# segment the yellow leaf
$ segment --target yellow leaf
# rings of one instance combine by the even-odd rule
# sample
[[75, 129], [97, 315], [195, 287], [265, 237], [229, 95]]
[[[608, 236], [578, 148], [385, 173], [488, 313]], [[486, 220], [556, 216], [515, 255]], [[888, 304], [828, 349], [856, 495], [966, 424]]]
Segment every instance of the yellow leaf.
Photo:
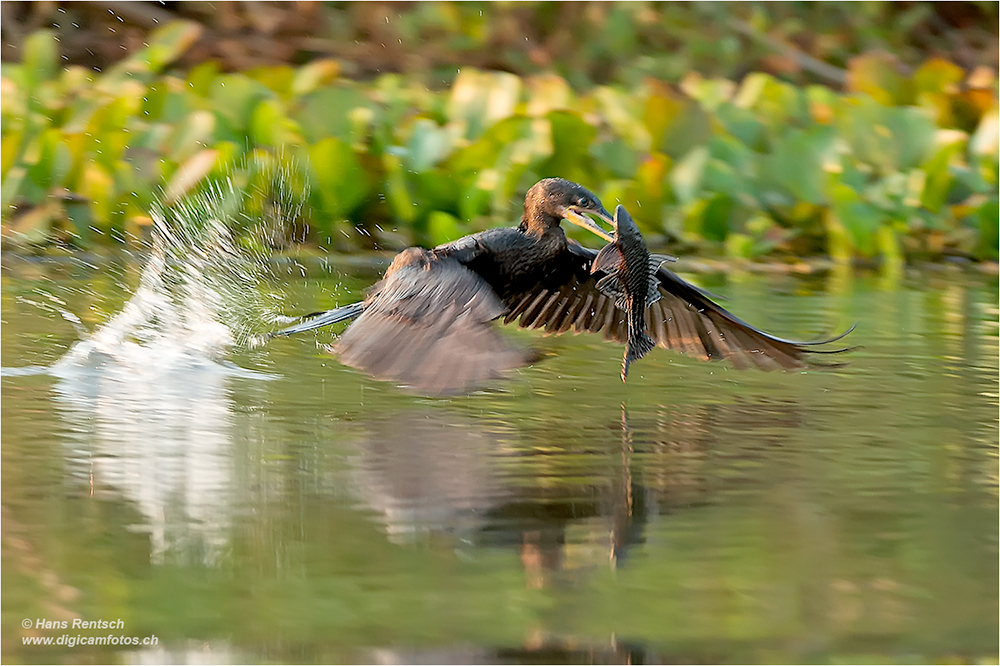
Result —
[[169, 204], [174, 203], [196, 186], [215, 166], [218, 156], [218, 151], [211, 149], [206, 149], [194, 155], [181, 165], [174, 174], [166, 188], [165, 201]]

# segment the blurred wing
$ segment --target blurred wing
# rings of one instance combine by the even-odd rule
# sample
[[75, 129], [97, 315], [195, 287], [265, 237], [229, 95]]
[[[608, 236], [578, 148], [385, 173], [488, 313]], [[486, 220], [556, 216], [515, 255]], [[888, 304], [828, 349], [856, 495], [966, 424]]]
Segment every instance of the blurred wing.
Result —
[[[840, 339], [843, 335], [819, 342], [801, 342], [781, 339], [761, 331], [736, 317], [711, 300], [704, 291], [661, 266], [656, 273], [661, 299], [649, 306], [645, 313], [647, 334], [661, 347], [706, 360], [728, 359], [739, 369], [754, 367], [764, 370], [804, 368], [809, 365], [808, 353], [839, 353], [845, 349], [817, 350], [811, 347]], [[627, 340], [626, 313], [596, 288], [595, 278], [589, 274], [589, 265], [598, 252], [572, 244], [569, 253], [577, 260], [568, 262], [561, 279], [538, 285], [526, 293], [513, 295], [507, 299], [508, 311], [503, 323], [517, 321], [521, 328], [541, 329], [550, 334], [560, 334], [568, 331], [601, 333], [604, 338], [624, 344]]]
[[470, 391], [507, 371], [532, 362], [532, 353], [509, 345], [491, 323], [506, 310], [484, 279], [453, 260], [443, 259], [421, 266], [408, 266], [394, 272], [378, 284], [366, 303], [364, 312], [342, 335], [335, 349], [343, 363], [367, 372], [377, 378], [396, 381], [426, 394], [450, 394]]

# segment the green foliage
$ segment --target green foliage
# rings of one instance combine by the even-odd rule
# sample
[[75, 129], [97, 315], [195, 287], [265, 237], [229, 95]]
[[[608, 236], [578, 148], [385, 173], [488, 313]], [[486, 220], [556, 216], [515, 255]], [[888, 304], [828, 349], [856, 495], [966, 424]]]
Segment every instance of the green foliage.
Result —
[[[684, 251], [720, 252], [748, 258], [777, 253], [828, 253], [839, 259], [963, 255], [982, 259], [997, 258], [998, 122], [995, 81], [963, 85], [964, 71], [941, 59], [928, 60], [912, 77], [901, 78], [885, 56], [863, 56], [851, 61], [845, 93], [817, 86], [797, 87], [758, 72], [739, 83], [689, 74], [678, 89], [648, 78], [630, 88], [599, 86], [580, 92], [554, 73], [528, 77], [463, 68], [449, 88], [438, 92], [394, 74], [364, 84], [343, 79], [334, 60], [317, 60], [296, 69], [284, 65], [226, 74], [211, 62], [193, 68], [185, 78], [161, 73], [198, 35], [197, 25], [176, 22], [153, 34], [147, 47], [102, 74], [58, 66], [58, 49], [51, 33], [38, 31], [25, 42], [23, 62], [2, 69], [2, 198], [4, 243], [21, 247], [60, 242], [78, 246], [139, 236], [155, 201], [173, 202], [209, 177], [223, 178], [250, 155], [268, 153], [292, 167], [309, 196], [301, 218], [284, 223], [310, 229], [312, 242], [341, 249], [438, 243], [472, 231], [517, 220], [522, 193], [538, 178], [561, 175], [592, 187], [610, 207], [619, 202], [628, 207], [652, 244], [681, 243]], [[628, 44], [623, 26], [610, 26]]]

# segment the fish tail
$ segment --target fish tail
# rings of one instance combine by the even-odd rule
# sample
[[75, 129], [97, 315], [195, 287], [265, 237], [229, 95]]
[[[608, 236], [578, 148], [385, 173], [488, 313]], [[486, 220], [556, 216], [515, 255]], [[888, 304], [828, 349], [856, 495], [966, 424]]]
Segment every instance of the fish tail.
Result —
[[630, 364], [642, 358], [651, 351], [655, 347], [655, 343], [644, 331], [639, 330], [637, 335], [630, 335], [623, 360], [622, 372], [621, 375], [623, 382], [626, 380]]

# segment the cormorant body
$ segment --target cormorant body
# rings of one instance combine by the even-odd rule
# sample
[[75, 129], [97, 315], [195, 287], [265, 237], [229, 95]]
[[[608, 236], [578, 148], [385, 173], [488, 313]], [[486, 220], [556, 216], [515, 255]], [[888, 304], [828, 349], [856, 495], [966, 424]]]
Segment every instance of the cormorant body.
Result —
[[[592, 214], [611, 224], [613, 220], [596, 196], [578, 184], [552, 177], [536, 183], [526, 195], [521, 223], [518, 227], [489, 229], [431, 249], [409, 248], [400, 253], [363, 301], [321, 313], [274, 334], [289, 335], [354, 318], [334, 348], [342, 362], [379, 378], [394, 381], [425, 394], [466, 393], [535, 360], [535, 353], [511, 345], [493, 326], [494, 319], [551, 333], [590, 331], [621, 343], [628, 342], [628, 314], [597, 287], [597, 278], [591, 270], [598, 253], [566, 238], [560, 224], [563, 218], [614, 242], [614, 238], [583, 215]], [[660, 299], [644, 309], [645, 329], [659, 346], [706, 359], [728, 359], [737, 367], [769, 369], [806, 367], [809, 353], [835, 353], [843, 350], [822, 352], [811, 347], [829, 341], [806, 343], [776, 338], [743, 322], [713, 302], [706, 293], [660, 265], [654, 275]]]

